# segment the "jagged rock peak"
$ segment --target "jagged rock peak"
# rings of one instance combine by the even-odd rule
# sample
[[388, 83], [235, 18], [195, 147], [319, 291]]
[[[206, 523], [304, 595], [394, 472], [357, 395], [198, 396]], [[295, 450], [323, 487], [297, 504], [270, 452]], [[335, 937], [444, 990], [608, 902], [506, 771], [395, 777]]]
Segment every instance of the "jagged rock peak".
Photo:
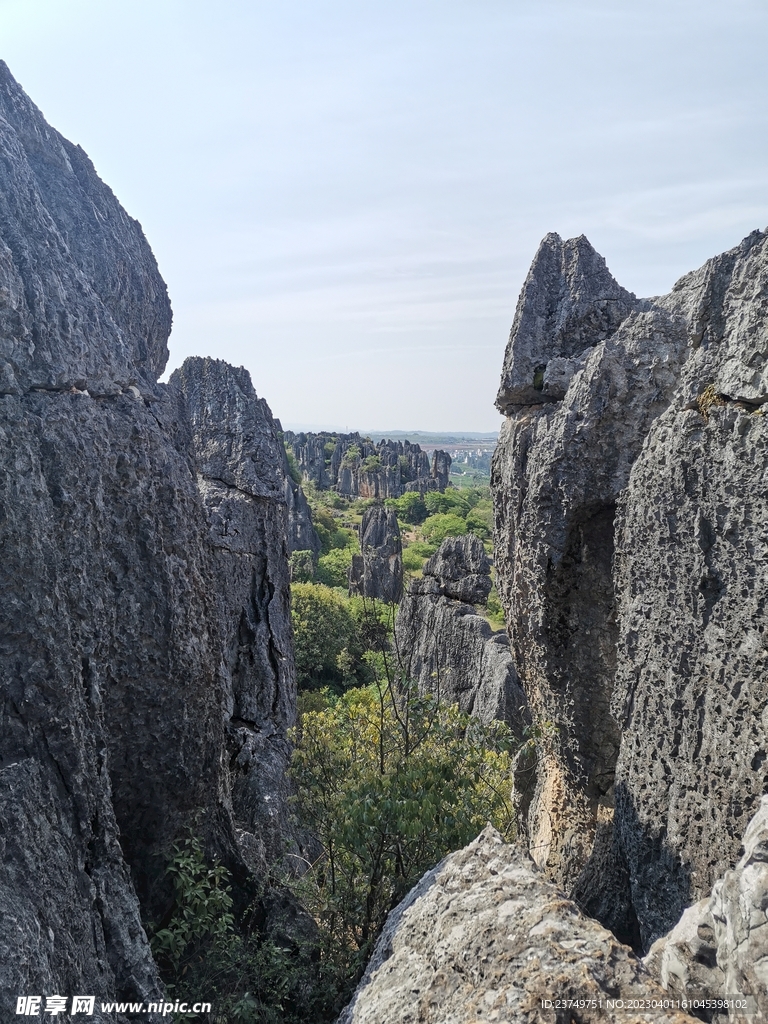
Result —
[[375, 444], [372, 440], [359, 434], [301, 433], [285, 431], [284, 439], [296, 459], [304, 480], [310, 481], [320, 489], [333, 489], [346, 496], [378, 499], [395, 498], [408, 491], [444, 491], [449, 484], [451, 456], [442, 450], [433, 451], [432, 460], [418, 444], [384, 439]]
[[496, 404], [500, 411], [507, 412], [515, 406], [536, 405], [562, 397], [584, 351], [612, 334], [638, 303], [634, 295], [620, 286], [611, 275], [602, 256], [596, 252], [585, 236], [563, 241], [557, 233], [550, 233], [541, 242], [521, 292], [506, 352]]
[[87, 155], [52, 128], [16, 82], [5, 63], [0, 60], [0, 150], [3, 160], [3, 187], [0, 193], [0, 394], [19, 394], [34, 388], [49, 390], [87, 389], [93, 394], [115, 394], [134, 383], [155, 382], [164, 369], [168, 358], [167, 340], [171, 326], [171, 310], [167, 291], [140, 225], [125, 213], [110, 189], [101, 181]]
[[491, 565], [481, 541], [471, 533], [463, 536], [445, 538], [439, 549], [426, 563], [423, 572], [425, 577], [436, 578], [444, 595], [453, 599], [471, 604], [482, 604], [487, 600], [492, 584], [490, 576]]
[[[557, 727], [540, 759], [528, 815], [529, 845], [537, 862], [588, 911], [637, 948], [645, 949], [673, 926], [687, 906], [703, 897], [734, 860], [744, 827], [766, 787], [768, 656], [765, 599], [765, 500], [759, 484], [768, 471], [768, 377], [764, 326], [768, 317], [768, 234], [758, 231], [680, 280], [668, 295], [639, 301], [609, 338], [599, 323], [585, 344], [561, 401], [508, 409], [493, 463], [496, 583], [503, 603], [517, 672], [540, 719]], [[555, 322], [542, 351], [556, 351], [560, 343]], [[514, 363], [515, 332], [507, 356]]]

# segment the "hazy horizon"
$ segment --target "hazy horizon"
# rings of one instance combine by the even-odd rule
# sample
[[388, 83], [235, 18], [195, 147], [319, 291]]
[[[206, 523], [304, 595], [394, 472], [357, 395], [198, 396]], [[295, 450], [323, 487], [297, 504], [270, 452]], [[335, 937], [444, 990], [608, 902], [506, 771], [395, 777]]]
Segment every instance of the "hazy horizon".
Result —
[[406, 429], [399, 427], [388, 429], [358, 428], [354, 426], [342, 427], [328, 423], [313, 423], [315, 424], [286, 422], [280, 421], [284, 430], [289, 430], [295, 433], [306, 432], [319, 433], [323, 432], [338, 433], [352, 433], [357, 432], [364, 436], [369, 435], [384, 435], [388, 436], [403, 435], [450, 435], [470, 437], [476, 436], [481, 437], [489, 436], [498, 434], [498, 430], [477, 431], [457, 429], [445, 430], [434, 430], [425, 428], [411, 429]]
[[394, 0], [386, 6], [338, 0], [233, 1], [215, 8], [199, 1], [0, 0], [1, 57], [55, 129], [83, 147], [130, 215], [140, 220], [168, 284], [174, 311], [170, 371], [188, 355], [212, 355], [249, 368], [257, 391], [282, 421], [304, 423], [420, 422], [433, 432], [494, 431], [501, 421], [493, 403], [518, 292], [544, 234], [587, 235], [622, 285], [641, 296], [667, 292], [679, 277], [768, 223], [768, 149], [765, 48], [768, 8], [757, 0], [666, 0], [515, 0]]

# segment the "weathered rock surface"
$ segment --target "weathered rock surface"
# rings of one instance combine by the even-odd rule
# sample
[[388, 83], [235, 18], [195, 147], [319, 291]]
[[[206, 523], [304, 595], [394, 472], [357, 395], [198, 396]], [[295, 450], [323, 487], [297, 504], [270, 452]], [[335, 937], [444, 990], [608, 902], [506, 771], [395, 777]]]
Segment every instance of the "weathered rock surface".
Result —
[[663, 987], [674, 995], [689, 996], [695, 993], [711, 998], [736, 998], [748, 1005], [732, 1007], [729, 1012], [712, 1016], [716, 1020], [753, 1020], [756, 1012], [761, 1020], [768, 1016], [768, 920], [765, 915], [768, 904], [768, 797], [764, 796], [744, 836], [744, 853], [736, 866], [715, 883], [711, 895], [688, 909], [673, 930], [654, 944], [645, 960], [648, 969], [660, 978]]
[[364, 511], [359, 534], [361, 554], [353, 556], [349, 577], [349, 592], [389, 603], [397, 603], [402, 595], [403, 574], [401, 537], [396, 512], [381, 505], [373, 505]]
[[[581, 239], [565, 243], [547, 236], [523, 290], [507, 352], [498, 404], [507, 415], [494, 461], [497, 584], [505, 607], [515, 664], [544, 735], [528, 821], [530, 844], [538, 863], [621, 936], [644, 948], [672, 927], [688, 904], [702, 897], [736, 857], [740, 837], [766, 785], [766, 594], [768, 583], [764, 482], [768, 473], [768, 428], [760, 407], [768, 400], [766, 310], [768, 235], [757, 231], [737, 247], [681, 280], [667, 297], [637, 301], [611, 280], [601, 258]], [[552, 366], [559, 380], [568, 382], [563, 396], [543, 390]], [[564, 378], [562, 359], [573, 363]]]
[[431, 460], [418, 444], [382, 439], [377, 445], [359, 434], [295, 433], [287, 431], [284, 438], [293, 452], [305, 480], [311, 481], [320, 489], [334, 489], [344, 496], [381, 499], [398, 497], [409, 491], [445, 490], [449, 483], [451, 457], [445, 451], [435, 450]]
[[291, 476], [286, 465], [284, 492], [284, 498], [288, 511], [288, 552], [310, 550], [315, 557], [319, 556], [322, 547], [320, 539], [314, 527], [310, 505], [301, 487]]
[[139, 226], [124, 213], [83, 154], [50, 129], [2, 65], [0, 69], [0, 152], [5, 173], [0, 206], [0, 352], [4, 361], [0, 391], [0, 816], [0, 988], [3, 1020], [17, 994], [94, 993], [98, 998], [138, 1001], [159, 998], [159, 983], [141, 917], [158, 919], [168, 906], [164, 854], [185, 825], [200, 821], [208, 848], [231, 868], [243, 899], [280, 825], [280, 773], [286, 751], [284, 730], [292, 721], [294, 683], [287, 607], [286, 510], [279, 444], [268, 410], [254, 395], [246, 374], [217, 363], [190, 361], [169, 389], [154, 383], [164, 367], [170, 310], [164, 285]]
[[0, 201], [0, 393], [20, 394], [33, 388], [60, 390], [75, 387], [96, 394], [112, 394], [132, 384], [157, 380], [167, 361], [171, 314], [166, 288], [139, 224], [125, 213], [108, 187], [98, 177], [87, 155], [52, 129], [13, 78], [4, 62], [0, 62], [0, 150], [3, 155], [3, 184]]
[[213, 359], [190, 358], [172, 375], [168, 387], [179, 392], [191, 430], [198, 485], [208, 524], [212, 566], [216, 576], [217, 632], [224, 644], [223, 703], [232, 775], [232, 800], [241, 846], [252, 855], [255, 845], [262, 849], [261, 870], [280, 857], [282, 840], [288, 833], [285, 772], [290, 755], [285, 731], [295, 723], [296, 689], [290, 614], [290, 593], [288, 565], [288, 514], [284, 452], [277, 427], [265, 400], [257, 398], [247, 371]]
[[[429, 872], [391, 915], [353, 1000], [340, 1017], [337, 1024], [381, 1024], [384, 1020], [406, 1024], [468, 1024], [481, 1021], [514, 1024], [546, 1022], [590, 1024], [610, 1020], [682, 1023], [695, 1019], [681, 1012], [650, 1007], [646, 1010], [609, 1009], [608, 1000], [664, 1000], [665, 993], [626, 946], [621, 945], [610, 932], [588, 918], [536, 869], [529, 857], [518, 848], [504, 844], [499, 835], [489, 826], [473, 844], [450, 856]], [[566, 1000], [564, 1007], [541, 1005], [544, 1000]], [[569, 1008], [567, 1000], [583, 1001]]]
[[[283, 472], [285, 481], [284, 486], [284, 497], [288, 512], [288, 548], [289, 552], [310, 550], [316, 559], [319, 555], [322, 547], [320, 539], [314, 527], [310, 505], [299, 482], [300, 478], [295, 466], [292, 470], [288, 463], [287, 449], [283, 448], [284, 460]], [[274, 421], [280, 438], [284, 439], [284, 432], [279, 420]]]
[[505, 412], [517, 406], [533, 405], [562, 398], [585, 350], [612, 335], [628, 314], [637, 307], [637, 300], [614, 280], [603, 259], [583, 236], [563, 242], [557, 234], [549, 233], [542, 242], [523, 286], [505, 356], [497, 405]]
[[494, 719], [505, 720], [519, 736], [526, 722], [526, 698], [520, 686], [505, 632], [494, 632], [487, 619], [476, 613], [475, 604], [484, 604], [491, 589], [490, 564], [481, 541], [472, 534], [457, 538], [446, 538], [437, 553], [427, 561], [422, 578], [412, 580], [399, 606], [395, 626], [395, 647], [407, 678], [417, 682], [421, 693], [432, 692], [488, 723]]

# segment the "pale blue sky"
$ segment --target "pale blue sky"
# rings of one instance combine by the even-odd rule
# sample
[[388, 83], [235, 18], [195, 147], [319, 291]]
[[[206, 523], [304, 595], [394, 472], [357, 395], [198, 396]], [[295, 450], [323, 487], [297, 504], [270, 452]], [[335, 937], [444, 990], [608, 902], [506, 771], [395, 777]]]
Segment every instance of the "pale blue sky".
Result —
[[250, 369], [256, 389], [284, 422], [368, 429], [481, 430], [498, 427], [493, 401], [517, 295], [540, 238], [548, 231], [588, 235], [622, 285], [644, 296], [668, 290], [679, 276], [768, 222], [767, 5], [764, 0], [594, 0], [269, 0], [108, 0], [0, 0], [0, 55], [55, 128], [83, 146], [128, 211], [141, 221], [170, 290], [175, 316], [170, 366], [192, 353], [218, 356]]

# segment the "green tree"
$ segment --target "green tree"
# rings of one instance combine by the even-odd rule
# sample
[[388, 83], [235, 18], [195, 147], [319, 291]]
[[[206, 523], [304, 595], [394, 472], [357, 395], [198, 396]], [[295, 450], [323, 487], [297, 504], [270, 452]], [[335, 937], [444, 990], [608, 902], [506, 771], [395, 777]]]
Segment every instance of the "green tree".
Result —
[[471, 506], [464, 493], [454, 488], [450, 488], [444, 492], [433, 491], [425, 493], [424, 500], [430, 515], [453, 512], [464, 518], [470, 510]]
[[440, 705], [432, 695], [422, 697], [379, 679], [375, 684], [347, 691], [342, 697], [328, 698], [327, 707], [303, 714], [291, 768], [299, 814], [321, 843], [324, 851], [301, 881], [301, 898], [321, 928], [321, 968], [337, 987], [340, 1003], [347, 997], [389, 913], [428, 868], [475, 837], [489, 820], [507, 836], [514, 834], [514, 819], [510, 804], [512, 739], [506, 726], [498, 721], [485, 727], [453, 706]]
[[461, 536], [467, 532], [467, 521], [454, 512], [436, 514], [427, 518], [422, 526], [422, 531], [425, 537], [434, 544], [439, 545], [447, 537]]
[[330, 587], [339, 587], [344, 588], [348, 587], [349, 570], [351, 566], [353, 554], [352, 546], [342, 548], [338, 547], [332, 549], [326, 554], [319, 558], [315, 577], [317, 581]]
[[422, 523], [429, 513], [423, 495], [416, 491], [403, 493], [399, 498], [386, 500], [385, 505], [394, 509], [399, 519], [407, 523], [415, 525]]
[[361, 456], [361, 451], [359, 447], [356, 443], [352, 443], [343, 456], [341, 462], [341, 466], [350, 467], [354, 466]]
[[436, 552], [438, 545], [420, 541], [414, 541], [405, 548], [403, 552], [403, 568], [412, 572], [417, 572], [422, 570], [426, 559]]
[[473, 533], [482, 540], [487, 540], [492, 537], [493, 527], [493, 514], [491, 509], [478, 506], [469, 511], [466, 517], [466, 524], [469, 532]]
[[345, 597], [326, 585], [313, 583], [296, 583], [291, 587], [292, 599], [291, 615], [294, 637], [294, 647], [299, 688], [313, 689], [328, 685], [338, 690], [356, 681], [356, 672], [362, 665], [363, 650], [359, 640], [357, 624]]

